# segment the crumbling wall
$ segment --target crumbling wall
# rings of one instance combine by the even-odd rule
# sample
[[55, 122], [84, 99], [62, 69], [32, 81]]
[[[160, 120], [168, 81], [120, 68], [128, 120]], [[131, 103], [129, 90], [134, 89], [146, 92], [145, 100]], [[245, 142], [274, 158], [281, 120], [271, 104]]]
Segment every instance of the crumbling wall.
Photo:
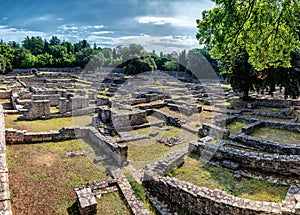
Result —
[[224, 140], [219, 143], [217, 150], [215, 144], [208, 144], [197, 142], [191, 142], [189, 145], [189, 151], [196, 154], [201, 155], [206, 151], [210, 151], [210, 148], [216, 149], [212, 157], [213, 160], [222, 161], [222, 162], [227, 161], [233, 162], [236, 166], [237, 169], [241, 167], [251, 169], [253, 169], [257, 171], [275, 173], [279, 173], [287, 175], [300, 175], [300, 155], [284, 155], [268, 154], [256, 152], [246, 151], [239, 150], [231, 147], [227, 147], [226, 144], [227, 142], [230, 146], [230, 142]]
[[11, 209], [10, 196], [9, 187], [8, 174], [8, 170], [6, 160], [6, 150], [5, 131], [3, 108], [1, 104], [0, 107], [0, 149], [1, 147], [0, 154], [0, 158], [1, 156], [0, 163], [0, 210], [0, 214], [11, 215], [12, 213]]
[[24, 113], [24, 115], [19, 118], [22, 120], [29, 120], [40, 119], [44, 119], [49, 118], [50, 114], [50, 104], [49, 100], [38, 100], [36, 101], [32, 101], [31, 104], [31, 108], [27, 111], [29, 112]]

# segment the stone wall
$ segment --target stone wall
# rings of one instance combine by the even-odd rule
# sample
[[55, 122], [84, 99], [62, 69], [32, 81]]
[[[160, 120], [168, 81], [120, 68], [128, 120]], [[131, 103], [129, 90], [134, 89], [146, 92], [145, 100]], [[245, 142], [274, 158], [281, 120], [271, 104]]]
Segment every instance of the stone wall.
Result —
[[285, 155], [300, 155], [300, 145], [298, 144], [283, 144], [276, 142], [268, 140], [264, 140], [264, 139], [246, 135], [245, 133], [241, 133], [239, 134], [233, 138], [233, 140], [242, 144], [248, 146], [270, 153], [275, 153]]
[[268, 99], [257, 99], [256, 101], [259, 106], [271, 107], [280, 108], [287, 108], [293, 105], [293, 102], [289, 100], [284, 100]]
[[11, 209], [10, 196], [9, 187], [8, 174], [8, 170], [6, 160], [6, 151], [5, 130], [4, 120], [3, 109], [2, 105], [0, 105], [0, 155], [0, 205], [0, 214], [9, 215], [13, 214], [12, 213]]
[[230, 134], [230, 132], [228, 130], [215, 125], [203, 123], [202, 126], [203, 127], [199, 129], [199, 136], [203, 137], [208, 136], [220, 138], [225, 138], [229, 136]]
[[7, 144], [19, 144], [38, 143], [50, 141], [57, 141], [69, 139], [82, 138], [86, 136], [87, 134], [87, 129], [78, 127], [64, 127], [58, 131], [40, 132], [28, 132], [25, 130], [19, 130], [11, 128], [7, 129], [5, 129], [5, 135]]
[[69, 139], [81, 138], [85, 138], [94, 143], [98, 145], [109, 155], [115, 160], [116, 165], [123, 166], [127, 164], [128, 148], [127, 146], [122, 146], [116, 143], [111, 139], [102, 135], [99, 131], [92, 127], [64, 127], [58, 131], [40, 132], [30, 132], [13, 129], [5, 129], [5, 136], [8, 144], [19, 144], [40, 143], [50, 141], [50, 142], [55, 141], [59, 141]]
[[116, 143], [110, 138], [108, 138], [101, 134], [100, 133], [99, 131], [92, 127], [88, 127], [88, 132], [86, 137], [88, 137], [88, 139], [94, 143], [98, 144], [104, 148], [108, 154], [109, 156], [113, 157], [116, 162], [117, 165], [119, 166], [123, 166], [127, 164], [128, 148], [128, 146], [122, 146]]
[[185, 210], [186, 214], [227, 215], [248, 214], [246, 215], [269, 214], [277, 214], [275, 215], [284, 214], [300, 214], [300, 204], [294, 197], [290, 202], [282, 203], [263, 202], [240, 198], [230, 195], [223, 191], [215, 189], [216, 190], [211, 190], [205, 187], [198, 187], [192, 184], [186, 182], [180, 181], [175, 178], [156, 176], [149, 176], [143, 183], [149, 193], [154, 196], [169, 203], [174, 208], [180, 208]]
[[136, 109], [132, 111], [125, 111], [111, 110], [111, 117], [113, 124], [116, 129], [120, 129], [130, 127], [136, 125], [140, 125], [148, 122], [146, 118], [147, 114], [146, 111]]
[[233, 163], [236, 169], [242, 168], [252, 169], [256, 171], [267, 172], [278, 174], [289, 175], [300, 175], [300, 155], [286, 155], [268, 154], [256, 152], [239, 150], [231, 147], [227, 147], [226, 144], [230, 145], [229, 141], [222, 140], [216, 150], [216, 144], [208, 144], [197, 142], [191, 142], [189, 145], [189, 151], [196, 154], [201, 155], [207, 150], [211, 148], [215, 151], [211, 159], [217, 161], [222, 162], [222, 165], [229, 162]]
[[90, 107], [89, 106], [89, 98], [80, 96], [75, 96], [77, 97], [70, 97], [69, 99], [61, 97], [58, 101], [58, 105], [59, 113], [63, 114], [64, 113], [68, 112], [82, 109]]
[[12, 94], [12, 92], [10, 91], [0, 91], [0, 99], [10, 99]]
[[29, 120], [40, 119], [44, 119], [49, 118], [50, 114], [50, 101], [48, 100], [37, 100], [31, 102], [31, 108], [18, 119], [23, 120]]
[[163, 118], [167, 125], [175, 126], [176, 127], [181, 128], [181, 122], [179, 118], [172, 116], [171, 115], [158, 110], [153, 110], [153, 114], [156, 114], [154, 115], [160, 117], [158, 118]]
[[163, 201], [168, 205], [172, 206], [173, 212], [179, 209], [183, 210], [185, 214], [198, 214], [217, 215], [215, 214], [228, 215], [245, 214], [249, 215], [264, 214], [300, 214], [300, 203], [298, 195], [297, 196], [298, 191], [293, 193], [288, 194], [286, 199], [281, 203], [263, 202], [250, 200], [236, 197], [228, 194], [224, 191], [218, 190], [217, 189], [213, 190], [205, 187], [199, 187], [186, 182], [177, 180], [176, 178], [162, 177], [167, 174], [184, 162], [184, 157], [187, 152], [183, 149], [176, 152], [173, 152], [161, 160], [151, 165], [147, 165], [145, 168], [144, 175], [143, 184], [146, 189], [148, 197], [152, 198], [155, 197], [161, 201]]
[[32, 95], [31, 98], [32, 101], [43, 100], [49, 100], [50, 104], [51, 107], [55, 107], [59, 105], [59, 102], [60, 94], [53, 94], [49, 95]]

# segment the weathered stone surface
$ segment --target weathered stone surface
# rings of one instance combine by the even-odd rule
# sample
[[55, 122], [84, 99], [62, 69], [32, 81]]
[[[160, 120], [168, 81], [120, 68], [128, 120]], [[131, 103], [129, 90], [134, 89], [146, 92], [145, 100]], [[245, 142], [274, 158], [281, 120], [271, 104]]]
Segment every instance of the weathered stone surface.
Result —
[[92, 215], [97, 213], [97, 202], [92, 192], [90, 187], [75, 187], [74, 189], [77, 197], [77, 201], [80, 215]]
[[20, 117], [20, 119], [25, 120], [43, 119], [45, 119], [49, 117], [50, 113], [50, 101], [48, 100], [37, 100], [31, 102], [31, 108], [27, 111], [29, 112], [24, 113], [24, 115]]
[[[258, 152], [245, 151], [225, 146], [228, 144], [230, 145], [230, 141], [222, 140], [219, 144], [217, 148], [213, 151], [211, 158], [220, 161], [227, 160], [236, 163], [240, 164], [244, 168], [253, 169], [257, 171], [274, 173], [278, 174], [278, 173], [286, 175], [300, 175], [300, 155], [286, 155], [266, 154]], [[215, 145], [213, 144], [205, 144], [197, 142], [191, 142], [189, 148], [190, 152], [195, 153], [201, 155], [207, 151], [211, 145], [214, 149]]]
[[13, 214], [12, 213], [11, 209], [10, 196], [9, 185], [8, 174], [8, 170], [6, 162], [6, 149], [5, 132], [3, 109], [2, 105], [0, 105], [0, 214], [9, 215]]

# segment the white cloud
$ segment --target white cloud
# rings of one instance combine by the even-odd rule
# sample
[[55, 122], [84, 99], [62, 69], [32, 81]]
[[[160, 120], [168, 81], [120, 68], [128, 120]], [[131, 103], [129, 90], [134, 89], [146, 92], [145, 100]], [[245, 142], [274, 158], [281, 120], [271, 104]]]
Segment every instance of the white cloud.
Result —
[[80, 28], [85, 29], [99, 29], [104, 28], [104, 25], [94, 25], [90, 26], [92, 25], [86, 25], [88, 26], [83, 26]]
[[92, 32], [93, 35], [99, 35], [108, 34], [112, 34], [115, 32], [111, 31], [99, 31], [95, 32]]
[[141, 17], [137, 17], [135, 18], [139, 24], [149, 24], [160, 25], [164, 25], [168, 24], [179, 27], [195, 27], [195, 20], [191, 19], [190, 18], [186, 16], [178, 17], [163, 17], [147, 16], [143, 16]]
[[78, 30], [78, 27], [73, 25], [65, 25], [67, 24], [61, 26], [58, 28], [60, 28], [66, 31], [71, 30]]
[[[84, 37], [91, 44], [95, 43], [98, 45], [109, 47], [115, 47], [119, 45], [127, 46], [134, 43], [142, 45], [145, 49], [145, 50], [149, 51], [155, 50], [158, 54], [161, 50], [165, 53], [170, 53], [173, 51], [181, 51], [184, 49], [189, 50], [199, 46], [198, 42], [194, 37], [188, 36], [157, 36], [145, 35], [125, 36], [117, 37], [105, 36], [101, 34], [98, 35], [95, 34]], [[82, 37], [79, 35], [78, 39]]]
[[34, 31], [23, 29], [10, 28], [7, 26], [0, 26], [0, 37], [5, 41], [14, 41], [19, 42], [23, 41], [26, 36], [30, 36], [28, 37], [35, 36], [40, 36], [44, 38], [49, 38], [48, 34], [38, 31]]

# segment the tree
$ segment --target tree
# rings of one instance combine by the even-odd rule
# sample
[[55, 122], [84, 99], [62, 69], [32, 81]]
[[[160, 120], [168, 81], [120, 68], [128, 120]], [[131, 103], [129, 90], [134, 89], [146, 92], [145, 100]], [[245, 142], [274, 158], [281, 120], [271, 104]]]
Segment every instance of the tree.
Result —
[[84, 68], [87, 64], [92, 58], [94, 53], [92, 48], [88, 47], [85, 48], [81, 50], [82, 51], [77, 52], [75, 56], [76, 56], [76, 65], [82, 67], [80, 68]]
[[156, 65], [154, 61], [150, 56], [145, 56], [147, 57], [136, 58], [129, 60], [128, 61], [124, 63], [124, 73], [130, 75], [134, 75], [145, 72], [157, 70]]
[[1, 54], [0, 57], [0, 73], [5, 73], [6, 65], [6, 63], [3, 56]]
[[[201, 44], [205, 44], [208, 48], [212, 57], [220, 61], [220, 69], [232, 83], [238, 83], [238, 80], [233, 81], [234, 78], [241, 78], [237, 73], [241, 71], [238, 69], [240, 64], [238, 60], [249, 63], [241, 73], [249, 75], [241, 77], [247, 77], [251, 76], [256, 77], [255, 83], [251, 83], [259, 88], [265, 88], [268, 80], [265, 76], [259, 75], [271, 69], [282, 68], [291, 68], [291, 54], [300, 46], [299, 37], [299, 23], [300, 13], [298, 1], [290, 0], [251, 0], [247, 1], [241, 0], [214, 0], [216, 6], [209, 11], [202, 12], [202, 20], [197, 20], [198, 28], [197, 38]], [[233, 86], [236, 90], [245, 92], [246, 89], [241, 89], [237, 86]], [[262, 82], [262, 78], [266, 78]]]
[[25, 58], [21, 63], [21, 67], [24, 68], [30, 68], [35, 67], [38, 63], [38, 58], [35, 56], [31, 54], [26, 54]]
[[23, 42], [23, 47], [29, 50], [33, 55], [37, 55], [43, 53], [44, 49], [44, 42], [42, 38], [38, 36], [39, 37], [33, 37], [29, 38], [28, 35]]
[[163, 66], [163, 70], [166, 71], [178, 71], [179, 69], [179, 65], [176, 61], [172, 60], [173, 61], [166, 61]]
[[1, 43], [0, 46], [0, 56], [1, 54], [5, 62], [5, 70], [8, 71], [12, 69], [12, 65], [14, 58], [14, 49], [8, 45], [4, 43]]
[[38, 61], [36, 66], [39, 67], [49, 67], [53, 65], [54, 60], [52, 55], [48, 53], [43, 53], [45, 54], [41, 54], [36, 56]]
[[50, 42], [51, 47], [52, 46], [59, 45], [61, 44], [60, 38], [59, 40], [57, 36], [52, 36], [52, 37], [49, 42]]
[[21, 48], [16, 48], [15, 50], [15, 54], [13, 62], [13, 68], [22, 68], [22, 61], [25, 60], [27, 54], [30, 54], [30, 51], [23, 47], [19, 47]]

